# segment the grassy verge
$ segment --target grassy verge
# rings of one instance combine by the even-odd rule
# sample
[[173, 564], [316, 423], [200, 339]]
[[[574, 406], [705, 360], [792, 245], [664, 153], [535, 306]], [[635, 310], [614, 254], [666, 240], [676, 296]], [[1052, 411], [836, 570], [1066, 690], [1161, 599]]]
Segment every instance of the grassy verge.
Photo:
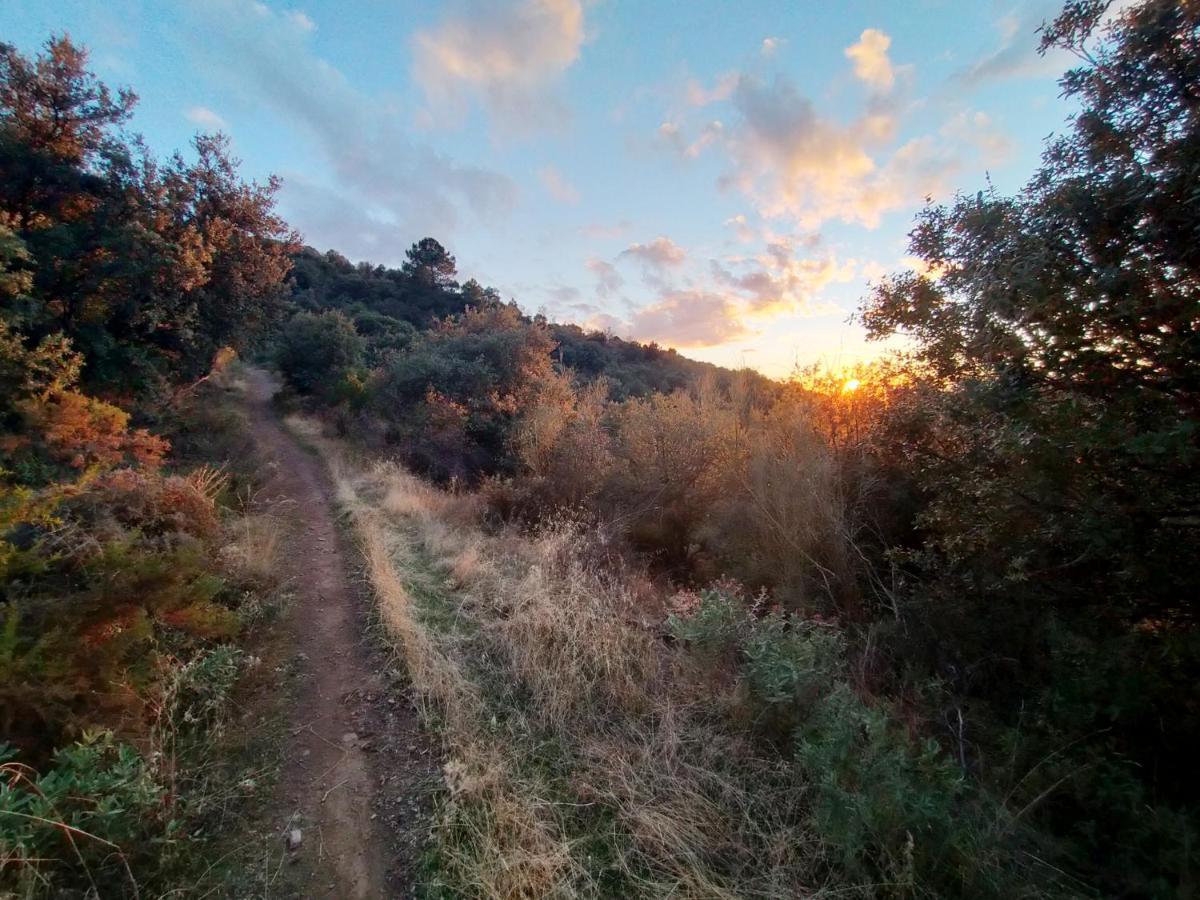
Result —
[[442, 494], [393, 466], [354, 467], [326, 442], [341, 501], [355, 522], [383, 619], [404, 655], [414, 685], [440, 730], [446, 749], [446, 790], [435, 827], [436, 847], [427, 892], [447, 896], [777, 896], [813, 871], [819, 844], [804, 826], [804, 786], [774, 760], [755, 755], [741, 735], [713, 728], [712, 699], [677, 688], [658, 642], [641, 627], [624, 623], [635, 599], [628, 594], [630, 579], [612, 578], [582, 562], [584, 535], [566, 527], [534, 539], [486, 536], [473, 526], [472, 499]]

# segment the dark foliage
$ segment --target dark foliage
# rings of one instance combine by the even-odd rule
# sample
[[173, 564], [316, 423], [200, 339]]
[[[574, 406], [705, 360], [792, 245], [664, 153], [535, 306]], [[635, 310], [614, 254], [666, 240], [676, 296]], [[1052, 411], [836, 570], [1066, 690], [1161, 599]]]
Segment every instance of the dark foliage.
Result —
[[163, 385], [204, 374], [219, 347], [243, 348], [281, 313], [282, 288], [294, 236], [271, 209], [277, 181], [260, 185], [241, 182], [222, 136], [197, 136], [192, 161], [177, 154], [160, 164], [137, 139], [123, 135], [137, 97], [125, 90], [114, 96], [86, 70], [87, 54], [65, 38], [49, 40], [44, 54], [30, 61], [6, 45], [0, 46], [0, 224], [9, 230], [10, 257], [28, 281], [18, 295], [5, 297], [0, 316], [31, 345], [51, 335], [64, 335], [84, 357], [83, 387], [113, 393], [146, 393]]
[[304, 395], [332, 389], [361, 361], [363, 349], [362, 342], [352, 322], [339, 312], [327, 312], [319, 314], [301, 313], [293, 317], [283, 328], [278, 339], [276, 354], [276, 363], [288, 384]]
[[1015, 198], [983, 192], [925, 212], [912, 235], [912, 250], [940, 276], [903, 275], [883, 285], [863, 313], [874, 333], [909, 332], [932, 378], [894, 411], [888, 455], [902, 460], [923, 495], [921, 546], [904, 553], [912, 580], [908, 659], [941, 674], [961, 705], [976, 710], [975, 765], [986, 774], [998, 767], [997, 733], [1009, 734], [1018, 767], [1044, 766], [1020, 788], [1041, 790], [1062, 779], [1037, 816], [1054, 833], [1071, 834], [1078, 854], [1072, 863], [1120, 894], [1185, 893], [1196, 861], [1195, 826], [1177, 815], [1200, 804], [1200, 783], [1189, 760], [1200, 734], [1194, 684], [1200, 669], [1200, 569], [1200, 259], [1198, 248], [1200, 136], [1200, 6], [1169, 0], [1150, 0], [1118, 13], [1104, 35], [1095, 31], [1109, 3], [1073, 3], [1044, 33], [1043, 47], [1069, 47], [1082, 61], [1061, 83], [1081, 107], [1070, 132], [1049, 144], [1041, 170]]

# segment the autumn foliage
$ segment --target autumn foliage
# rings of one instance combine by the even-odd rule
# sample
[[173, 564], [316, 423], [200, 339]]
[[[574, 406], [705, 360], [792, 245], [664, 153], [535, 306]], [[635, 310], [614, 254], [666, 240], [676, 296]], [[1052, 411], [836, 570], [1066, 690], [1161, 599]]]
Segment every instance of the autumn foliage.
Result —
[[0, 893], [56, 897], [76, 890], [136, 893], [139, 877], [154, 878], [163, 868], [161, 846], [182, 823], [183, 777], [171, 771], [182, 760], [175, 706], [189, 679], [201, 678], [196, 690], [225, 695], [238, 674], [236, 641], [252, 617], [250, 600], [270, 579], [243, 563], [223, 500], [228, 477], [212, 467], [172, 472], [171, 442], [154, 423], [165, 425], [188, 441], [189, 403], [211, 403], [212, 393], [196, 390], [278, 318], [293, 237], [271, 209], [276, 186], [243, 183], [223, 137], [198, 136], [190, 159], [178, 154], [162, 163], [123, 131], [137, 99], [129, 90], [112, 92], [87, 70], [87, 54], [65, 37], [51, 39], [33, 60], [0, 43]]

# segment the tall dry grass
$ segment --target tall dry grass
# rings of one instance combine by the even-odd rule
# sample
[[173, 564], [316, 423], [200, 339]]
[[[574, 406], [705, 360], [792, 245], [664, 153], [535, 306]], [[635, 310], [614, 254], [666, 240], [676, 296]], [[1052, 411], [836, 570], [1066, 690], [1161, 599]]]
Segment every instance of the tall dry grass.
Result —
[[358, 464], [310, 428], [306, 436], [329, 460], [340, 498], [355, 525], [383, 621], [407, 663], [413, 684], [439, 725], [445, 745], [446, 800], [437, 825], [438, 880], [458, 894], [488, 898], [626, 896], [665, 897], [783, 896], [815, 893], [819, 842], [802, 825], [804, 788], [777, 760], [762, 757], [735, 731], [719, 724], [720, 686], [677, 677], [675, 653], [627, 613], [644, 587], [634, 578], [617, 577], [594, 562], [593, 534], [568, 522], [545, 528], [533, 537], [479, 530], [477, 498], [438, 490], [392, 464]]

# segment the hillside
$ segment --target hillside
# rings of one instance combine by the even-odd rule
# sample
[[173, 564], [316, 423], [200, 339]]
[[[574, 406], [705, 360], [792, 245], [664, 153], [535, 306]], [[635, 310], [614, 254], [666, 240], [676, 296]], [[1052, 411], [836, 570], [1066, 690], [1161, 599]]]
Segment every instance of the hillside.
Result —
[[[470, 308], [503, 303], [496, 290], [484, 288], [474, 281], [458, 284], [456, 261], [434, 238], [425, 238], [407, 250], [408, 262], [399, 270], [362, 262], [356, 266], [332, 250], [322, 254], [307, 246], [292, 256], [291, 297], [297, 309], [312, 312], [340, 312], [353, 322], [372, 359], [407, 346], [416, 330], [427, 328], [437, 319], [458, 315]], [[557, 361], [587, 381], [602, 377], [608, 380], [611, 394], [617, 399], [685, 388], [703, 375], [716, 376], [719, 367], [683, 357], [674, 350], [622, 339], [610, 334], [573, 325], [548, 322], [548, 330], [555, 343]]]
[[[1004, 194], [989, 183], [917, 212], [903, 269], [874, 283], [857, 316], [871, 338], [906, 337], [910, 350], [844, 371], [811, 367], [782, 382], [697, 362], [659, 346], [547, 321], [474, 281], [459, 284], [456, 258], [434, 237], [416, 240], [397, 270], [312, 250], [277, 212], [278, 179], [246, 180], [224, 136], [199, 134], [189, 150], [160, 159], [130, 130], [137, 96], [102, 83], [79, 44], [55, 35], [34, 55], [0, 43], [0, 897], [584, 897], [1191, 898], [1200, 861], [1200, 787], [1192, 757], [1200, 739], [1200, 527], [1200, 192], [1200, 6], [1169, 0], [1071, 3], [1039, 32], [1043, 55], [1073, 60], [1059, 86], [1078, 109], [1022, 186]], [[767, 113], [780, 97], [822, 136], [880, 137], [878, 120], [838, 131], [787, 89], [745, 78], [687, 92], [689, 110], [732, 100], [760, 114], [761, 141], [740, 151], [786, 168], [767, 140], [800, 140]], [[634, 243], [588, 270], [636, 272], [662, 303], [711, 307], [709, 292], [671, 287], [688, 254], [668, 238]], [[889, 36], [870, 28], [842, 56], [876, 112], [910, 75], [888, 63]], [[715, 266], [721, 304], [768, 316], [781, 282]], [[316, 28], [305, 13], [252, 5], [253, 23], [277, 23], [281, 48], [295, 50]], [[779, 239], [763, 265], [834, 277]], [[326, 83], [349, 141], [353, 93], [332, 73]], [[424, 163], [503, 195], [503, 184], [429, 156]], [[429, 67], [466, 26], [418, 43]], [[567, 208], [578, 198], [543, 167], [546, 195]]]

